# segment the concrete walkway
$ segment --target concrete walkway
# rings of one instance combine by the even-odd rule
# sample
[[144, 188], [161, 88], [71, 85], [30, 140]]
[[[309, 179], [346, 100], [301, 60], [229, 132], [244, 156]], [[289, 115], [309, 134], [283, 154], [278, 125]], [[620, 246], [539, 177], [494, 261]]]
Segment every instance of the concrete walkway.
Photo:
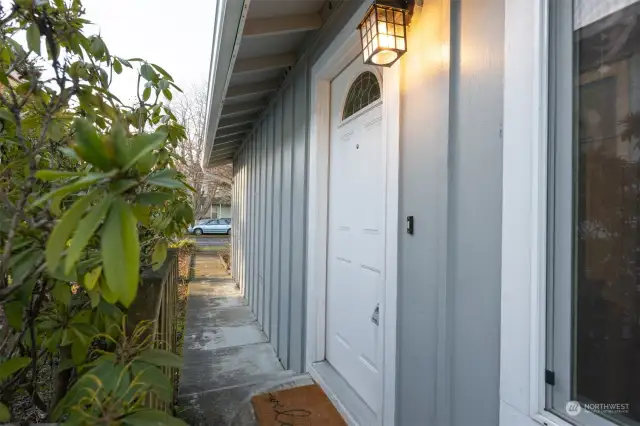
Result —
[[195, 278], [189, 285], [186, 319], [184, 349], [184, 366], [180, 380], [179, 401], [182, 412], [181, 417], [191, 425], [219, 425], [248, 426], [257, 425], [250, 401], [251, 396], [271, 390], [305, 385], [313, 383], [307, 375], [296, 376], [294, 372], [285, 370], [279, 361], [238, 289], [224, 269], [217, 253], [198, 253], [196, 259]]

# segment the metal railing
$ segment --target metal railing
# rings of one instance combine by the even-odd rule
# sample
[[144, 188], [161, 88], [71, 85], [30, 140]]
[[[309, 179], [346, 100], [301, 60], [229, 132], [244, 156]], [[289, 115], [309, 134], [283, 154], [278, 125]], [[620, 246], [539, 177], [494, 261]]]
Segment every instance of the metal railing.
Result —
[[[143, 272], [137, 296], [128, 312], [127, 331], [129, 335], [140, 322], [149, 321], [153, 323], [151, 331], [155, 347], [177, 353], [178, 344], [177, 339], [176, 320], [177, 312], [179, 277], [178, 250], [169, 250], [164, 264], [158, 271], [147, 270]], [[173, 407], [173, 403], [168, 403], [158, 398], [153, 393], [148, 396], [147, 406], [169, 412]], [[176, 391], [175, 386], [176, 368], [170, 367], [161, 367], [162, 371], [169, 379], [173, 388], [174, 397]]]

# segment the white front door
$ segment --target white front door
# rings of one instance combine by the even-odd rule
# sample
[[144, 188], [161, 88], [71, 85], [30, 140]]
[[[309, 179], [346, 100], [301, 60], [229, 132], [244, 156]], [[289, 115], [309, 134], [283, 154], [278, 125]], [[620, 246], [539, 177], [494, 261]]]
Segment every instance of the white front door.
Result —
[[364, 65], [359, 56], [331, 82], [331, 112], [328, 245], [327, 276], [326, 359], [375, 412], [380, 407], [382, 366], [379, 344], [382, 338], [382, 291], [384, 287], [385, 243], [385, 204], [386, 174], [385, 139], [382, 134], [382, 83], [378, 69]]

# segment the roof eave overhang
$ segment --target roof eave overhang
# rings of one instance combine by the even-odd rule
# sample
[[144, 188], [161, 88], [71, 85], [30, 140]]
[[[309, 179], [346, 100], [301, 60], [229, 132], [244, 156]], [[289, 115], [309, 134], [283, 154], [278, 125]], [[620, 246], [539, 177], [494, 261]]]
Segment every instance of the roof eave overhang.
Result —
[[222, 161], [218, 160], [211, 164], [211, 153], [214, 143], [214, 139], [222, 109], [222, 104], [226, 94], [234, 67], [243, 32], [244, 25], [251, 0], [219, 0], [214, 27], [209, 80], [207, 102], [205, 147], [201, 160], [202, 167], [208, 167], [222, 164], [231, 160]]

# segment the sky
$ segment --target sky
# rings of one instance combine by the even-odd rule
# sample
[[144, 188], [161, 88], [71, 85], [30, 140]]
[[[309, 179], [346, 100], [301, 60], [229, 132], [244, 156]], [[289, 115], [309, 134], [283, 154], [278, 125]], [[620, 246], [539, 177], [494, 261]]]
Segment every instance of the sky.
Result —
[[[206, 87], [208, 77], [216, 0], [83, 0], [88, 19], [95, 24], [86, 30], [88, 34], [100, 33], [112, 54], [125, 58], [139, 57], [159, 65], [172, 75], [177, 85], [187, 92], [198, 86]], [[129, 104], [135, 97], [137, 74], [130, 72], [115, 77], [111, 90], [124, 102]]]

